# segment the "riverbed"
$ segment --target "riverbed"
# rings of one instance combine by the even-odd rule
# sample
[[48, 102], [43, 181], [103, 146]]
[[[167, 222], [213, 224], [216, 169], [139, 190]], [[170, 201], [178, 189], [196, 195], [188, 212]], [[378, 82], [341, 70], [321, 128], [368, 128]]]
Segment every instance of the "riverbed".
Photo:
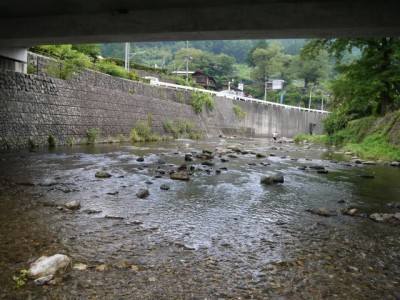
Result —
[[[372, 221], [369, 216], [374, 213], [394, 214], [400, 211], [391, 204], [400, 202], [400, 168], [381, 163], [365, 164], [339, 151], [309, 144], [277, 143], [269, 139], [220, 138], [200, 141], [180, 140], [133, 144], [111, 144], [0, 152], [0, 299], [400, 299], [400, 225], [391, 223]], [[52, 284], [37, 286], [30, 279], [19, 289], [11, 278], [42, 255], [52, 255], [57, 253], [67, 254], [72, 260], [71, 265], [57, 275]], [[169, 173], [185, 163], [190, 177], [189, 181], [170, 180]], [[259, 183], [262, 176], [283, 175], [284, 183], [266, 185]], [[307, 211], [322, 207], [333, 214], [329, 217], [313, 214]], [[80, 202], [80, 209], [68, 210], [64, 204], [75, 200]], [[207, 164], [199, 156], [203, 151], [214, 154]], [[136, 196], [140, 189], [148, 189], [149, 196], [141, 199]], [[95, 175], [99, 171], [106, 171], [112, 177], [99, 179]], [[355, 216], [343, 214], [349, 208], [357, 208]]]

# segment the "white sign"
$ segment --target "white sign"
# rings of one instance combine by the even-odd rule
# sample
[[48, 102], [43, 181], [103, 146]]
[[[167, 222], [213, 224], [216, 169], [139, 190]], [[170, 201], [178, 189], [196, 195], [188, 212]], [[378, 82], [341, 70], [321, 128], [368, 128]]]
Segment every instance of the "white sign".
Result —
[[272, 80], [272, 89], [274, 90], [278, 90], [283, 88], [283, 86], [284, 80]]

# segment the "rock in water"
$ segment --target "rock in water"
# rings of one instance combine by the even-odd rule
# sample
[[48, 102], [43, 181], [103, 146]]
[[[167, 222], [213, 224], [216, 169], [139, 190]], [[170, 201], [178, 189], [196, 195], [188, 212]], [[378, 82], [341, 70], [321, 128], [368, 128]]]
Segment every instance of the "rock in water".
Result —
[[170, 190], [170, 186], [167, 184], [162, 184], [160, 187], [161, 190]]
[[38, 278], [34, 280], [34, 283], [39, 286], [42, 285], [43, 285], [50, 281], [54, 278], [54, 275], [49, 275], [47, 276]]
[[261, 184], [272, 185], [273, 183], [272, 177], [268, 176], [263, 176], [260, 181]]
[[146, 189], [140, 189], [138, 193], [136, 194], [138, 198], [142, 198], [141, 199], [145, 198], [149, 196], [149, 191]]
[[328, 210], [325, 208], [318, 208], [314, 209], [306, 209], [305, 211], [321, 216], [328, 217], [337, 215], [335, 214], [337, 213]]
[[170, 175], [170, 179], [176, 180], [189, 181], [189, 175], [185, 172], [175, 172], [171, 174]]
[[271, 185], [272, 184], [280, 183], [284, 183], [284, 177], [281, 175], [276, 175], [272, 176], [263, 176], [260, 181], [261, 184]]
[[75, 200], [68, 202], [65, 204], [66, 209], [67, 208], [73, 210], [78, 210], [81, 206], [79, 201]]
[[103, 171], [98, 171], [95, 173], [95, 177], [100, 178], [110, 178], [112, 175], [107, 172]]
[[28, 272], [28, 277], [35, 279], [43, 277], [50, 275], [54, 275], [60, 269], [64, 268], [70, 264], [71, 260], [68, 256], [61, 254], [56, 254], [50, 257], [46, 256], [42, 256], [31, 265]]

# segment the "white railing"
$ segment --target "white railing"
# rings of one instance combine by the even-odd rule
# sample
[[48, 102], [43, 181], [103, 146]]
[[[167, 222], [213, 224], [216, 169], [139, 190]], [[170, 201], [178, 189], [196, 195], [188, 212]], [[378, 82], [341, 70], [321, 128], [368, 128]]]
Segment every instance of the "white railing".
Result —
[[[272, 102], [253, 98], [236, 95], [234, 98], [234, 100], [246, 101], [260, 103], [260, 104], [273, 106], [280, 107], [287, 109], [299, 110], [311, 112], [322, 113], [327, 114], [330, 112], [323, 110], [309, 109], [307, 108], [288, 105]], [[211, 94], [215, 96], [217, 96], [218, 92], [187, 86], [180, 85], [164, 82], [157, 81], [157, 82], [154, 81], [150, 84], [169, 88], [185, 90], [189, 90], [202, 92]]]

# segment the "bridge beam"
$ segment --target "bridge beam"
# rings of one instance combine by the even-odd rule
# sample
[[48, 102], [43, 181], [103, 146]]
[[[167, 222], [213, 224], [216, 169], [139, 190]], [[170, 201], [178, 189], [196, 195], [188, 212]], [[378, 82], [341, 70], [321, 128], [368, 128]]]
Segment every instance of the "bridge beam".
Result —
[[6, 70], [10, 70], [15, 72], [26, 73], [27, 71], [27, 48], [15, 47], [2, 47], [4, 48], [0, 48], [0, 69]]
[[121, 0], [117, 1], [95, 0], [75, 1], [59, 0], [56, 6], [53, 1], [43, 0], [39, 3], [29, 0], [6, 0], [0, 2], [0, 46], [30, 46], [40, 44], [85, 43], [110, 42], [223, 39], [284, 38], [353, 37], [400, 36], [400, 19], [398, 15], [398, 0], [377, 1], [349, 0], [254, 0], [250, 1], [236, 0], [215, 0], [193, 1], [173, 0], [169, 1], [159, 0]]

